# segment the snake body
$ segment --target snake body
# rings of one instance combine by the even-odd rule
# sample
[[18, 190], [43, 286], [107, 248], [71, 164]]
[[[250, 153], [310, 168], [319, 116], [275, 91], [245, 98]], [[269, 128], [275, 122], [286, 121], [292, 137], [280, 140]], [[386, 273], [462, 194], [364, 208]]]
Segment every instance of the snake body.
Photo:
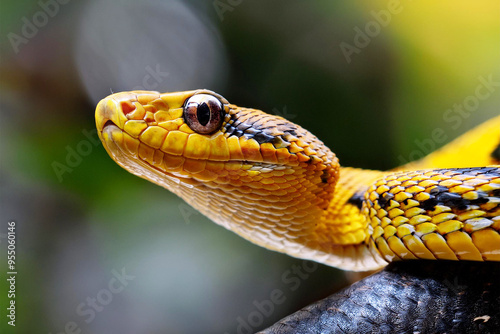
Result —
[[414, 259], [500, 261], [500, 117], [493, 118], [441, 149], [418, 161], [390, 171], [378, 171], [341, 167], [335, 154], [322, 142], [308, 131], [286, 119], [254, 109], [238, 107], [216, 93], [205, 90], [171, 93], [140, 91], [117, 93], [102, 100], [96, 108], [96, 123], [99, 135], [107, 152], [121, 166], [130, 172], [168, 189], [215, 222], [261, 246], [300, 258], [313, 260], [343, 269], [360, 271], [380, 268], [393, 261]]
[[499, 262], [443, 261], [400, 261], [391, 263], [383, 270], [355, 283], [343, 290], [308, 306], [280, 320], [269, 328], [258, 333], [267, 334], [299, 334], [394, 333], [471, 333], [492, 334], [499, 333], [500, 323], [500, 285], [496, 283], [500, 280]]

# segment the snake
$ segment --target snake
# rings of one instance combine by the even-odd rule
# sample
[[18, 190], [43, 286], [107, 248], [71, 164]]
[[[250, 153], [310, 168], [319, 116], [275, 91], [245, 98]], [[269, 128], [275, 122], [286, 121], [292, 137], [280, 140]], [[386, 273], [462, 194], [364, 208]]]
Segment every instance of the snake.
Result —
[[392, 262], [411, 260], [500, 261], [500, 116], [494, 117], [421, 159], [388, 171], [382, 171], [340, 166], [338, 158], [321, 140], [305, 129], [282, 117], [251, 108], [240, 107], [230, 103], [222, 96], [209, 90], [201, 89], [189, 91], [162, 93], [151, 91], [135, 91], [114, 93], [98, 102], [95, 114], [98, 135], [110, 157], [119, 165], [131, 173], [168, 189], [211, 220], [257, 245], [295, 257], [314, 261], [345, 270], [364, 271], [380, 269]]

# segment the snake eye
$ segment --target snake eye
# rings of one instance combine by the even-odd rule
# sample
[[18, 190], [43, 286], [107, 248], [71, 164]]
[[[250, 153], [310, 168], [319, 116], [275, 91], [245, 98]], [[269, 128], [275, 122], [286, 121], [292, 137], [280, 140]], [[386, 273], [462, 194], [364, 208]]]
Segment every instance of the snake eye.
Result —
[[223, 111], [223, 104], [214, 96], [207, 94], [197, 94], [186, 100], [184, 107], [184, 119], [188, 126], [194, 131], [200, 134], [210, 134], [218, 130], [222, 124], [224, 118]]

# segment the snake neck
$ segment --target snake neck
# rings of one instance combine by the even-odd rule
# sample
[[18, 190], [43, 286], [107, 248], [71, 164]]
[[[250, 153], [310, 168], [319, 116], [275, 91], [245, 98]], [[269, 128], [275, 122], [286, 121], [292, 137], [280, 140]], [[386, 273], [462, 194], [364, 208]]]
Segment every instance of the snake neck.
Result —
[[346, 167], [341, 167], [339, 179], [337, 184], [331, 201], [328, 207], [324, 212], [317, 227], [317, 234], [321, 236], [326, 243], [338, 245], [350, 245], [362, 243], [369, 235], [367, 218], [362, 211], [362, 207], [365, 193], [373, 182], [388, 174], [385, 172]]
[[387, 172], [346, 167], [341, 167], [337, 184], [327, 210], [324, 211], [316, 223], [315, 231], [312, 235], [317, 243], [311, 244], [311, 248], [315, 249], [323, 263], [349, 270], [371, 270], [380, 268], [386, 264], [376, 249], [370, 246], [367, 242], [371, 234], [371, 229], [367, 215], [362, 210], [365, 193], [373, 182], [388, 174]]

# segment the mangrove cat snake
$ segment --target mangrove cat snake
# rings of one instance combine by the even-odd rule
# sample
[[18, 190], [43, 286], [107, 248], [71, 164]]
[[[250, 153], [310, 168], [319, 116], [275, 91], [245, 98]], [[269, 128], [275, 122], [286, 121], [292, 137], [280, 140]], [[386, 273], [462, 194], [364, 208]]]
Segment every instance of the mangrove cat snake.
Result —
[[391, 261], [417, 259], [500, 261], [500, 116], [492, 119], [423, 159], [387, 172], [341, 167], [335, 154], [310, 132], [284, 118], [231, 104], [222, 96], [207, 90], [170, 93], [139, 91], [116, 93], [100, 101], [96, 110], [96, 122], [99, 135], [107, 152], [121, 166], [130, 172], [168, 189], [215, 222], [258, 245], [300, 258], [313, 260], [343, 269], [360, 271], [381, 268]]

